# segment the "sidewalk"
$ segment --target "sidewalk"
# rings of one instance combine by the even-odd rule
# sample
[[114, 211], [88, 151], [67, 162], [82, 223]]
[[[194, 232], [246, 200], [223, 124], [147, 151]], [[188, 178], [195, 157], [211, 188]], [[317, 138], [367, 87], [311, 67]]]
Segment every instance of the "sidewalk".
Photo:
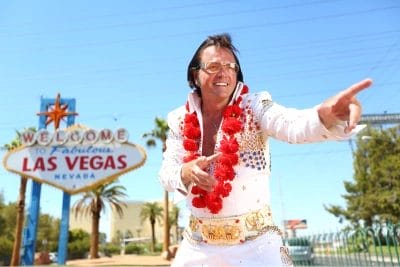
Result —
[[84, 259], [67, 261], [66, 265], [69, 266], [170, 266], [171, 262], [162, 258], [161, 255], [157, 256], [128, 255], [116, 255], [111, 257], [106, 257], [95, 259]]

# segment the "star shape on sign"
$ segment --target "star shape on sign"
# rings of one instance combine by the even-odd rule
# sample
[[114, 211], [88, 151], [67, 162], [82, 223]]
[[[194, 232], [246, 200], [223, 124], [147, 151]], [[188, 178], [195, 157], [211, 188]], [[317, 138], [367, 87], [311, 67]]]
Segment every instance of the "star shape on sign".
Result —
[[66, 104], [61, 104], [60, 101], [60, 94], [58, 94], [54, 104], [48, 107], [48, 111], [42, 112], [37, 113], [38, 116], [43, 115], [47, 116], [46, 126], [50, 124], [52, 122], [54, 122], [54, 125], [55, 129], [58, 129], [61, 121], [65, 117], [71, 115], [78, 115], [78, 113], [74, 112], [68, 112], [68, 105]]

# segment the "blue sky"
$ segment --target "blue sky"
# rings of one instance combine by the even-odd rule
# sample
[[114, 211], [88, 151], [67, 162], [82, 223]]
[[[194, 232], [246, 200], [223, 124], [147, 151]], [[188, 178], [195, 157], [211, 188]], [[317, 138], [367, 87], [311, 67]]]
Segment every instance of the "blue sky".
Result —
[[[15, 130], [38, 125], [37, 113], [40, 108], [40, 97], [55, 98], [58, 92], [64, 98], [76, 98], [78, 115], [76, 122], [98, 129], [124, 127], [130, 132], [130, 141], [144, 146], [143, 133], [153, 129], [155, 116], [166, 117], [168, 111], [184, 103], [189, 89], [186, 82], [186, 67], [198, 45], [209, 35], [224, 32], [230, 33], [238, 49], [245, 81], [252, 92], [268, 90], [275, 101], [283, 105], [300, 109], [314, 106], [337, 92], [366, 77], [370, 77], [375, 81], [372, 88], [360, 93], [359, 98], [363, 104], [364, 113], [399, 113], [400, 89], [400, 2], [392, 0], [372, 1], [359, 0], [315, 1], [292, 0], [284, 1], [152, 1], [97, 1], [4, 1], [0, 2], [0, 126], [0, 144], [7, 143], [15, 137]], [[303, 145], [291, 145], [272, 140], [271, 202], [277, 225], [284, 219], [307, 219], [311, 234], [341, 228], [337, 218], [324, 211], [323, 204], [345, 204], [341, 196], [344, 192], [343, 181], [352, 179], [352, 156], [348, 141]], [[122, 177], [119, 182], [126, 187], [130, 200], [150, 201], [162, 198], [162, 189], [157, 179], [157, 174], [161, 161], [161, 146], [147, 150], [149, 158], [143, 167]], [[62, 192], [45, 184], [42, 189], [41, 211], [61, 217]], [[16, 201], [20, 178], [0, 168], [0, 187], [7, 201]], [[108, 229], [109, 219], [103, 215], [102, 230]], [[26, 199], [30, 200], [30, 186]]]

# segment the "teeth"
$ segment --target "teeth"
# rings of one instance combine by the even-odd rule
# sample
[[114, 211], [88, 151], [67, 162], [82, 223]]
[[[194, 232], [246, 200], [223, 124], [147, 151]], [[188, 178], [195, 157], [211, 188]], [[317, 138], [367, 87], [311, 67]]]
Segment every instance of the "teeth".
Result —
[[220, 83], [215, 83], [215, 85], [220, 86], [227, 86], [228, 84], [227, 83], [219, 82]]

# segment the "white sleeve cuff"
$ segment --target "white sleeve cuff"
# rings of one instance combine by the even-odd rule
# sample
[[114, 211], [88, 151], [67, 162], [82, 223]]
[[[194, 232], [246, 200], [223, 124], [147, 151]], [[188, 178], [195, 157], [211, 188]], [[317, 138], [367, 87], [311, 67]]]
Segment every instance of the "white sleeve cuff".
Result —
[[175, 204], [185, 199], [188, 193], [188, 187], [184, 185], [184, 184], [181, 179], [180, 179], [174, 192], [174, 202]]
[[327, 129], [324, 125], [323, 128], [324, 133], [330, 137], [329, 139], [334, 139], [339, 141], [341, 140], [345, 140], [350, 138], [354, 135], [358, 133], [363, 130], [366, 126], [365, 124], [359, 125], [356, 126], [353, 130], [348, 133], [345, 133], [345, 129], [347, 126], [347, 122], [345, 121], [338, 121], [338, 124]]

